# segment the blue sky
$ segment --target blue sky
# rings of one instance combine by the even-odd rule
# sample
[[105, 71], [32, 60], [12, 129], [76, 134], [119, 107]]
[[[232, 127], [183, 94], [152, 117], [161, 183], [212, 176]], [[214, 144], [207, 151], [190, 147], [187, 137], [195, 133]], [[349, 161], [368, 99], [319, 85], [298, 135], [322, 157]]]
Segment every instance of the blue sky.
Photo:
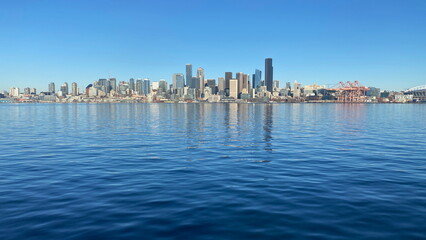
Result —
[[225, 71], [253, 73], [256, 68], [264, 70], [264, 58], [273, 57], [274, 78], [283, 82], [298, 80], [304, 84], [333, 84], [343, 81], [358, 80], [365, 85], [397, 90], [426, 84], [426, 0], [299, 0], [295, 1], [275, 0], [251, 1], [217, 0], [95, 1], [79, 1], [41, 0], [17, 1], [2, 1], [0, 11], [0, 90], [12, 87], [35, 87], [39, 90], [47, 90], [47, 84], [52, 81], [59, 85], [65, 82], [75, 82], [84, 86], [98, 79], [113, 76], [120, 80], [149, 77], [153, 82], [163, 78], [170, 82], [172, 74], [185, 71], [185, 64], [192, 63], [194, 68], [203, 67], [208, 78], [222, 77]]

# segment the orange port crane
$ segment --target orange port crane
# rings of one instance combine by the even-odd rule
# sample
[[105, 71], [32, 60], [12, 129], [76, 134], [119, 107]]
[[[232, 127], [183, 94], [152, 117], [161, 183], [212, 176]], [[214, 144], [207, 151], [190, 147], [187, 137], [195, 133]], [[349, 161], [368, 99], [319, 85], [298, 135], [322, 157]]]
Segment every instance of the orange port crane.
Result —
[[357, 81], [353, 82], [347, 81], [349, 82], [341, 82], [334, 87], [333, 88], [329, 88], [328, 91], [332, 91], [336, 92], [337, 100], [339, 102], [346, 102], [350, 103], [355, 102], [365, 102], [366, 100], [366, 93], [369, 89], [370, 88], [364, 86]]

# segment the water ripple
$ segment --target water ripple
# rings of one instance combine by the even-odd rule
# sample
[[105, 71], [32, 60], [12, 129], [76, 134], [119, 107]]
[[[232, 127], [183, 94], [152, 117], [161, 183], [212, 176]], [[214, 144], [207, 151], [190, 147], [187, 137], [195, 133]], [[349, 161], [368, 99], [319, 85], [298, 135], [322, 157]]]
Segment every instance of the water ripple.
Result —
[[426, 121], [426, 105], [310, 104], [30, 104], [1, 104], [0, 169], [0, 239], [287, 239], [425, 239], [426, 205], [426, 169], [425, 165]]

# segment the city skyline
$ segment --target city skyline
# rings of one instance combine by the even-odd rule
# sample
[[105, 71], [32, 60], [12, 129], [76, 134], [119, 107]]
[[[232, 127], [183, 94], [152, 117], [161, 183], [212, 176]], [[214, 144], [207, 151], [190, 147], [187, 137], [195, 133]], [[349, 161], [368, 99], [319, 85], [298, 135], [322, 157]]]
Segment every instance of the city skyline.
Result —
[[[261, 68], [263, 58], [270, 57], [274, 59], [274, 79], [283, 82], [293, 82], [335, 84], [341, 81], [360, 81], [368, 86], [372, 85], [389, 90], [403, 90], [411, 87], [426, 84], [426, 52], [424, 27], [426, 23], [424, 13], [426, 6], [425, 1], [375, 1], [374, 5], [367, 1], [266, 1], [261, 4], [256, 1], [247, 1], [243, 4], [230, 1], [176, 2], [164, 1], [150, 2], [146, 1], [130, 2], [125, 5], [117, 2], [91, 1], [90, 3], [83, 1], [59, 2], [6, 2], [0, 10], [0, 26], [3, 32], [0, 42], [1, 60], [0, 90], [6, 90], [13, 86], [23, 88], [29, 86], [44, 90], [46, 83], [78, 82], [79, 86], [102, 77], [106, 78], [113, 77], [127, 81], [131, 78], [150, 78], [152, 82], [164, 79], [170, 83], [172, 73], [185, 73], [182, 64], [192, 63], [194, 69], [205, 67], [206, 74], [205, 79], [216, 79], [223, 76], [223, 71], [239, 71], [252, 74], [255, 68]], [[191, 14], [181, 14], [182, 10]]]
[[[159, 81], [152, 81], [148, 78], [137, 78], [136, 83], [134, 78], [130, 78], [129, 81], [119, 81], [115, 78], [102, 78], [82, 87], [82, 93], [76, 82], [72, 82], [70, 91], [69, 83], [65, 82], [57, 90], [54, 82], [49, 83], [47, 92], [41, 90], [39, 95], [36, 88], [25, 87], [22, 93], [20, 88], [11, 87], [9, 92], [5, 91], [0, 92], [0, 102], [99, 102], [118, 102], [122, 101], [141, 102], [221, 102], [225, 103], [234, 102], [323, 102], [358, 103], [373, 102], [390, 103], [422, 102], [426, 101], [425, 89], [426, 85], [413, 88], [403, 92], [399, 91], [382, 91], [376, 87], [367, 87], [358, 81], [349, 81], [330, 86], [314, 84], [310, 85], [304, 85], [295, 80], [293, 85], [288, 81], [282, 89], [280, 81], [273, 78], [273, 58], [265, 58], [265, 77], [262, 81], [262, 73], [258, 68], [252, 75], [241, 72], [235, 72], [235, 78], [233, 72], [224, 72], [224, 77], [218, 77], [217, 84], [215, 79], [205, 78], [205, 69], [199, 66], [196, 71], [196, 77], [193, 77], [192, 64], [185, 64], [185, 73], [173, 73], [171, 85], [163, 79]], [[188, 79], [185, 82], [185, 75]]]

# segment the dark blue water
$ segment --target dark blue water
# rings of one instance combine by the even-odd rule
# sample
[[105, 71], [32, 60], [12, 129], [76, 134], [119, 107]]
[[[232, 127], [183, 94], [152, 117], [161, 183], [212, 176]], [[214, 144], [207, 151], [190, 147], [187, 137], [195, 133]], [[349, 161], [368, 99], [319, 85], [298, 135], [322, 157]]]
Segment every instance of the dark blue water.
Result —
[[0, 239], [234, 239], [426, 239], [426, 105], [301, 104], [35, 104], [1, 104], [0, 112]]

